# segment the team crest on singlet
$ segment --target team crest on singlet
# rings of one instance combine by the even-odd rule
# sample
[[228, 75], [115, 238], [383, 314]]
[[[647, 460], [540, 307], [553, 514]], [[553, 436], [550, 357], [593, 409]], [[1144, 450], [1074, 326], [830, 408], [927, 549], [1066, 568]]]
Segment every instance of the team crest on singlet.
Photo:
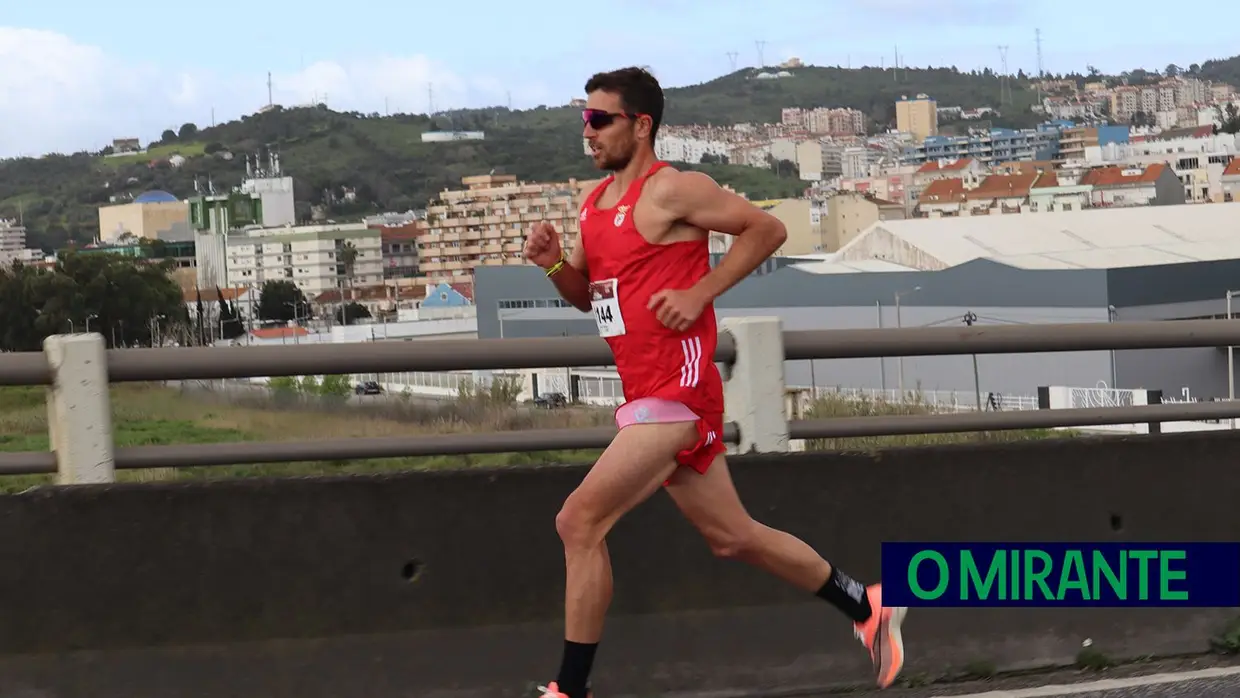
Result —
[[622, 225], [626, 217], [627, 212], [630, 207], [627, 205], [618, 206], [618, 212], [613, 220], [614, 226], [618, 227]]

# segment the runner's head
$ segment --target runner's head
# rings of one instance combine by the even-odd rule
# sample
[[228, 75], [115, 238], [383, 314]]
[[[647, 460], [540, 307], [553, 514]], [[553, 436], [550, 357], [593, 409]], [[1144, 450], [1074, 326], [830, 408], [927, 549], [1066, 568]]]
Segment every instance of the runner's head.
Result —
[[587, 104], [583, 111], [584, 129], [583, 134], [590, 147], [595, 165], [600, 169], [612, 171], [622, 170], [642, 149], [653, 149], [654, 140], [663, 115], [664, 99], [662, 88], [656, 78], [644, 68], [631, 67], [614, 71], [595, 74], [586, 82]]

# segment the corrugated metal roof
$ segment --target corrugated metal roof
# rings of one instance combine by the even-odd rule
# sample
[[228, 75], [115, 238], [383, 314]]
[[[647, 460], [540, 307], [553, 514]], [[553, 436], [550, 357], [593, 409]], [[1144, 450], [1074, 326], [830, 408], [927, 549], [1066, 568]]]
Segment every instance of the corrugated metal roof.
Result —
[[791, 267], [807, 273], [820, 274], [833, 274], [867, 272], [898, 272], [915, 271], [915, 269], [891, 262], [875, 259], [843, 261], [837, 259], [835, 255], [823, 255], [823, 260], [790, 265]]
[[1215, 203], [958, 217], [878, 222], [843, 248], [832, 262], [853, 264], [859, 261], [872, 260], [925, 269], [944, 268], [983, 258], [1017, 267], [1045, 269], [1084, 268], [1100, 269], [1240, 258], [1240, 203]]

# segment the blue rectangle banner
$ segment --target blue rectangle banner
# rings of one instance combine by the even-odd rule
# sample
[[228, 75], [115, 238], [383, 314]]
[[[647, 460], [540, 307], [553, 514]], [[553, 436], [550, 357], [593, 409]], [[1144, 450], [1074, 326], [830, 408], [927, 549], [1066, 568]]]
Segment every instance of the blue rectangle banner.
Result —
[[962, 542], [941, 543], [898, 542], [882, 544], [883, 603], [887, 606], [926, 607], [1240, 607], [1240, 543], [1202, 543], [1134, 542], [1126, 543], [1054, 542], [1032, 543]]

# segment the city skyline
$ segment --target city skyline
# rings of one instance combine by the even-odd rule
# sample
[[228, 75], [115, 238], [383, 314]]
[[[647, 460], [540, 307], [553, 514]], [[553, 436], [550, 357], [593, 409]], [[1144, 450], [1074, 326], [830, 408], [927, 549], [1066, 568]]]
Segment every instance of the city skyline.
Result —
[[[135, 0], [123, 11], [85, 3], [68, 13], [31, 3], [7, 9], [0, 44], [0, 158], [98, 149], [119, 137], [139, 137], [144, 143], [187, 121], [204, 126], [233, 120], [268, 103], [267, 73], [272, 73], [272, 99], [286, 106], [324, 100], [334, 110], [391, 113], [511, 104], [515, 108], [562, 104], [578, 95], [588, 74], [628, 64], [650, 65], [667, 87], [703, 82], [740, 67], [778, 63], [794, 56], [811, 65], [892, 66], [898, 49], [902, 66], [956, 66], [963, 71], [1001, 66], [998, 44], [1008, 45], [1009, 72], [1037, 70], [1036, 29], [1041, 28], [1043, 65], [1048, 72], [1083, 71], [1088, 64], [1107, 72], [1198, 63], [1234, 52], [1225, 23], [1163, 28], [1155, 41], [1148, 40], [1153, 1], [1130, 2], [1123, 13], [1055, 0], [1037, 10], [984, 0], [952, 0], [934, 7], [909, 0], [874, 0], [860, 5], [831, 2], [813, 8], [788, 0], [771, 0], [755, 22], [751, 5], [728, 0], [704, 10], [699, 2], [635, 0], [610, 17], [606, 9], [549, 0], [538, 14], [484, 1], [464, 21], [454, 7], [417, 7], [377, 0], [350, 14], [318, 0], [300, 6], [298, 15], [284, 15], [277, 7], [221, 0], [208, 13], [240, 20], [195, 35], [194, 26], [221, 26], [179, 6]], [[1054, 21], [1056, 7], [1072, 11], [1074, 22]], [[619, 48], [599, 51], [600, 41]]]

